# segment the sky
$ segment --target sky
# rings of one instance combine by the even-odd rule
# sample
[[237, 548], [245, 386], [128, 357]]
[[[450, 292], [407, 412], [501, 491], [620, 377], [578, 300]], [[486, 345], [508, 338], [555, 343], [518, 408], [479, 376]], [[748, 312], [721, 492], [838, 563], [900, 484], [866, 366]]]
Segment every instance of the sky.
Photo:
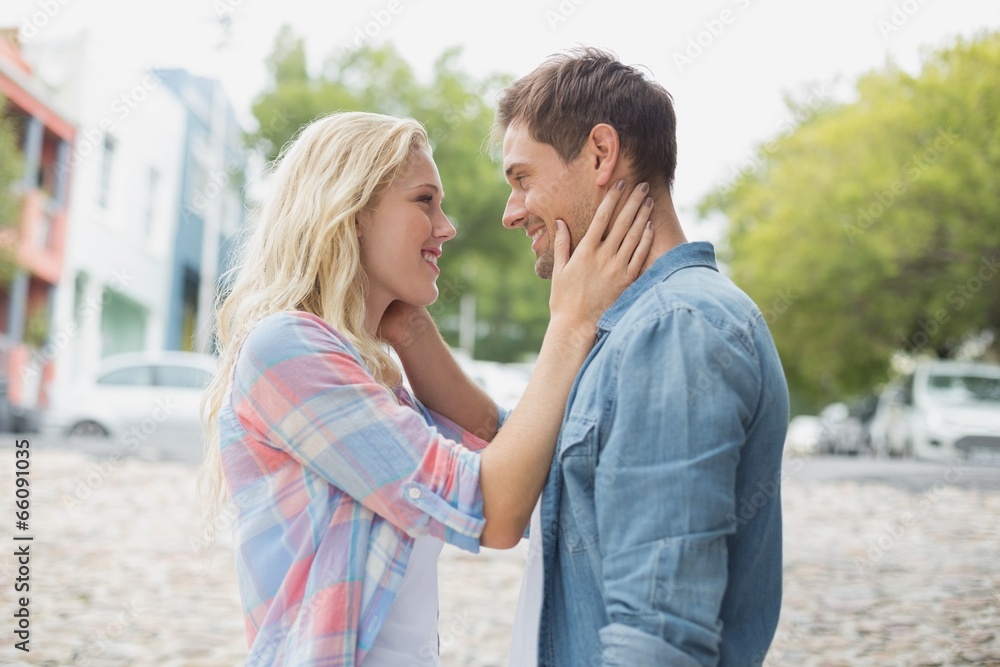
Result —
[[[280, 26], [286, 23], [306, 41], [311, 67], [317, 70], [330, 54], [362, 44], [392, 43], [422, 78], [428, 78], [433, 61], [447, 48], [461, 47], [460, 67], [477, 77], [499, 72], [522, 76], [554, 52], [582, 45], [610, 49], [625, 63], [641, 66], [673, 95], [678, 117], [678, 167], [673, 200], [690, 239], [717, 240], [720, 220], [699, 221], [694, 207], [705, 194], [750, 163], [753, 147], [774, 137], [795, 120], [784, 101], [789, 95], [809, 106], [829, 100], [848, 100], [858, 75], [884, 66], [889, 58], [911, 73], [918, 70], [922, 53], [985, 29], [1000, 29], [1000, 3], [995, 0], [841, 0], [837, 2], [782, 0], [713, 0], [709, 2], [641, 2], [637, 0], [509, 0], [503, 3], [450, 0], [358, 0], [349, 3], [301, 0], [1, 0], [0, 26], [19, 26], [22, 39], [42, 41], [89, 29], [109, 53], [124, 62], [152, 67], [179, 67], [221, 81], [246, 129], [253, 127], [250, 104], [268, 82], [264, 62]], [[219, 19], [229, 21], [228, 36]]]

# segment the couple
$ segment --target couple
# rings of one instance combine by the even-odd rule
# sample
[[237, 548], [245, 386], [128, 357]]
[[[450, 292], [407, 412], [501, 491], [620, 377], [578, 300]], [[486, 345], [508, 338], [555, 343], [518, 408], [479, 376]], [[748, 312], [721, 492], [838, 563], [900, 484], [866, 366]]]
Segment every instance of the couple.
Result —
[[[216, 502], [231, 501], [236, 509], [237, 570], [250, 650], [248, 665], [349, 665], [405, 667], [437, 665], [437, 558], [445, 540], [465, 550], [514, 547], [522, 537], [542, 493], [530, 539], [541, 540], [543, 576], [530, 567], [523, 590], [511, 664], [520, 667], [760, 665], [776, 628], [781, 594], [780, 464], [789, 400], [780, 363], [761, 311], [717, 269], [711, 244], [686, 242], [670, 199], [677, 153], [673, 101], [663, 88], [601, 50], [583, 49], [552, 58], [503, 92], [496, 115], [496, 138], [502, 138], [504, 171], [511, 188], [502, 224], [526, 230], [542, 278], [551, 278], [551, 317], [531, 380], [513, 412], [499, 408], [463, 374], [424, 308], [437, 298], [438, 257], [455, 230], [441, 209], [444, 192], [423, 128], [414, 120], [344, 112], [313, 121], [283, 152], [272, 174], [271, 191], [236, 267], [236, 280], [216, 319], [222, 370], [208, 391], [210, 443], [205, 469]], [[397, 351], [413, 391], [407, 391], [385, 345]]]

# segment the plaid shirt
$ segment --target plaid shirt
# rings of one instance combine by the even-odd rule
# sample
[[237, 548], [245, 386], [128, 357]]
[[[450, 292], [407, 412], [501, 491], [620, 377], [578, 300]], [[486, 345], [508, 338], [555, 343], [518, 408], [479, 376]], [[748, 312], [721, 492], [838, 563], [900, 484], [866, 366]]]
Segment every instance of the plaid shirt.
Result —
[[391, 391], [376, 383], [353, 346], [320, 318], [304, 312], [284, 312], [267, 317], [250, 331], [239, 353], [220, 416], [221, 450], [225, 478], [237, 513], [234, 524], [238, 576], [250, 651], [247, 665], [351, 666], [360, 664], [374, 640], [400, 586], [415, 536], [432, 535], [475, 554], [484, 523], [479, 485], [480, 458], [476, 451], [489, 444], [419, 404], [404, 387]]

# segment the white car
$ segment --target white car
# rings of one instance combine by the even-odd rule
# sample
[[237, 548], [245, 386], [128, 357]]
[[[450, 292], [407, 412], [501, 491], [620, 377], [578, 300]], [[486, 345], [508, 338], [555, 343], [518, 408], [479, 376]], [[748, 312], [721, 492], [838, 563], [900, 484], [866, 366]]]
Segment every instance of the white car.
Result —
[[[494, 401], [503, 408], [512, 409], [516, 406], [527, 385], [534, 367], [534, 363], [505, 363], [472, 359], [463, 349], [453, 348], [451, 352], [462, 371]], [[399, 366], [402, 372], [402, 365], [396, 352], [390, 348], [389, 354]], [[404, 372], [403, 380], [405, 385], [410, 388]]]
[[913, 375], [905, 380], [896, 400], [890, 400], [879, 428], [884, 451], [910, 453], [919, 458], [943, 460], [1000, 456], [1000, 366], [990, 364], [938, 361], [918, 363]]
[[213, 356], [187, 352], [168, 351], [128, 353], [105, 358], [93, 377], [70, 386], [53, 388], [50, 394], [50, 403], [42, 418], [43, 431], [65, 437], [110, 437], [118, 440], [127, 447], [134, 447], [146, 440], [168, 438], [201, 438], [200, 403], [204, 390], [216, 372], [217, 362]]
[[870, 438], [874, 455], [879, 458], [912, 455], [911, 446], [908, 442], [909, 428], [906, 415], [907, 408], [906, 399], [908, 392], [902, 381], [895, 381], [887, 385], [880, 395], [873, 419], [869, 427]]
[[784, 450], [786, 454], [798, 456], [810, 456], [818, 453], [823, 429], [823, 424], [819, 417], [808, 415], [797, 415], [790, 420], [787, 430]]

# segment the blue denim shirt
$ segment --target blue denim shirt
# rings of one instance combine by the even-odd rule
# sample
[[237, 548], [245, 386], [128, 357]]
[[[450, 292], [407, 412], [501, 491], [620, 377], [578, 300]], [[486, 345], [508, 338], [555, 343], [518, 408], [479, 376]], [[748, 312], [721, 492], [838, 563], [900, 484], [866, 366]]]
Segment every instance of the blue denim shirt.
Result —
[[542, 503], [544, 589], [539, 639], [540, 667], [761, 665], [776, 628], [781, 600], [782, 558], [780, 484], [782, 450], [789, 414], [787, 387], [778, 354], [761, 311], [740, 289], [718, 272], [712, 245], [701, 242], [682, 244], [660, 257], [605, 313], [598, 326], [598, 340], [575, 380]]

